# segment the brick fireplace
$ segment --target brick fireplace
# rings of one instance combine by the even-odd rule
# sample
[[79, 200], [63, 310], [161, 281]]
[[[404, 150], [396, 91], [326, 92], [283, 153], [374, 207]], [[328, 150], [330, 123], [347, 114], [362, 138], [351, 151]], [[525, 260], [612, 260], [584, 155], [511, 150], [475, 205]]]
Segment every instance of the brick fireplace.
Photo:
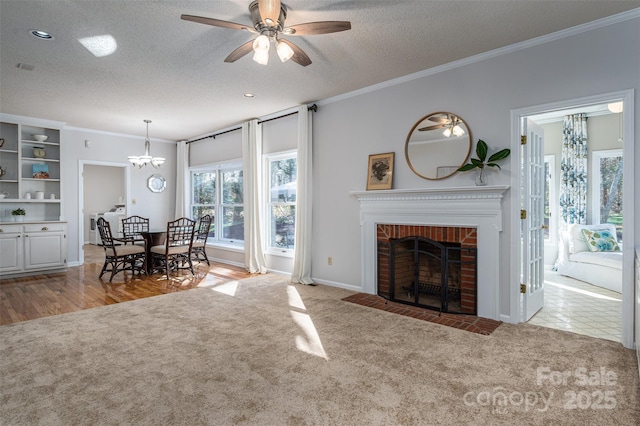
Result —
[[[477, 262], [476, 273], [476, 291], [477, 295], [475, 310], [478, 316], [500, 320], [499, 302], [500, 298], [500, 236], [502, 229], [502, 214], [501, 201], [508, 186], [413, 189], [371, 191], [360, 191], [351, 193], [360, 203], [361, 244], [361, 291], [370, 294], [378, 294], [379, 284], [384, 290], [384, 282], [378, 283], [378, 239], [379, 231], [401, 238], [414, 233], [418, 229], [429, 229], [431, 237], [425, 237], [442, 243], [466, 245], [471, 244], [472, 238], [471, 233], [475, 232]], [[384, 226], [394, 226], [392, 231]], [[471, 309], [471, 305], [465, 305], [465, 309]], [[460, 233], [465, 234], [461, 241]]]
[[377, 224], [377, 294], [393, 301], [454, 313], [476, 314], [477, 298], [476, 284], [477, 278], [477, 228], [389, 224]]

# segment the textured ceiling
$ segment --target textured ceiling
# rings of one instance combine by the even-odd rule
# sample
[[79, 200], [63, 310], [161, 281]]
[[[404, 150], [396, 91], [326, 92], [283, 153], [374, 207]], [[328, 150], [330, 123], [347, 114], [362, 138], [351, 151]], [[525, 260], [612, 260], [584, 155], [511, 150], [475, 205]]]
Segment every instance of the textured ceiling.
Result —
[[[524, 0], [520, 1], [334, 0], [289, 0], [286, 25], [325, 20], [349, 20], [353, 28], [346, 32], [290, 38], [308, 54], [313, 63], [306, 68], [291, 62], [281, 63], [272, 48], [269, 65], [265, 66], [253, 62], [250, 54], [231, 64], [222, 62], [230, 52], [253, 37], [249, 32], [214, 27], [181, 20], [180, 14], [198, 15], [249, 24], [248, 0], [180, 1], [107, 0], [65, 1], [0, 0], [0, 112], [61, 121], [70, 126], [124, 134], [145, 135], [144, 119], [151, 119], [150, 137], [172, 140], [187, 139], [305, 103], [324, 99], [639, 7], [640, 1], [594, 0], [552, 1]], [[79, 43], [78, 38], [109, 34], [117, 41], [117, 50], [109, 56], [95, 57]], [[39, 40], [28, 33], [31, 28], [51, 32], [56, 38], [50, 41]], [[32, 72], [17, 68], [18, 62], [35, 66]], [[255, 93], [254, 99], [242, 98], [245, 92]]]

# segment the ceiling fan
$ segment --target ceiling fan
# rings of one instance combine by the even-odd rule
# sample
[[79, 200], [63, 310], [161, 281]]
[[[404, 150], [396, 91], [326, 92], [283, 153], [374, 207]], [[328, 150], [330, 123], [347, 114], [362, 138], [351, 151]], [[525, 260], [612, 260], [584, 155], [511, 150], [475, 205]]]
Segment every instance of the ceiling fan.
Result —
[[343, 31], [351, 29], [351, 23], [347, 21], [325, 21], [305, 23], [285, 27], [285, 22], [287, 15], [287, 6], [279, 0], [253, 0], [248, 7], [254, 27], [218, 19], [182, 14], [180, 19], [224, 28], [245, 30], [260, 35], [253, 40], [250, 40], [233, 51], [225, 58], [225, 62], [232, 63], [254, 50], [253, 60], [263, 65], [267, 65], [269, 46], [273, 40], [279, 57], [284, 62], [290, 59], [302, 66], [308, 66], [312, 61], [305, 52], [292, 42], [281, 37], [284, 36], [293, 36], [323, 34]]
[[419, 128], [418, 131], [428, 131], [440, 129], [445, 128], [444, 133], [443, 133], [445, 137], [450, 137], [452, 134], [456, 136], [460, 136], [465, 133], [464, 129], [459, 125], [464, 123], [460, 118], [453, 114], [447, 113], [440, 113], [429, 116], [428, 120], [436, 124]]

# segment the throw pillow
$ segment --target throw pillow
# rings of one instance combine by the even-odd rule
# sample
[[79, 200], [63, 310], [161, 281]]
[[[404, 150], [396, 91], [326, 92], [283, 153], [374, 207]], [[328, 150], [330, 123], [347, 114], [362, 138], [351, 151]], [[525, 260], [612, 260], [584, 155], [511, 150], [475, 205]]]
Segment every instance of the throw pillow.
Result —
[[596, 230], [582, 229], [582, 232], [585, 238], [587, 245], [592, 252], [603, 252], [620, 251], [620, 248], [616, 240], [616, 237], [609, 230]]

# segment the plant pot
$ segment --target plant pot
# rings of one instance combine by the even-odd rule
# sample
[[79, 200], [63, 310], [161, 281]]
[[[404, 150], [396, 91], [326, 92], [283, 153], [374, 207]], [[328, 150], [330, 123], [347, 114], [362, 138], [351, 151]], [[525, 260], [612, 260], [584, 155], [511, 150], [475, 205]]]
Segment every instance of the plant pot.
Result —
[[16, 215], [15, 217], [14, 215], [15, 221], [16, 222], [23, 222], [24, 220], [24, 216], [20, 215]]
[[476, 175], [475, 182], [476, 186], [483, 186], [487, 185], [488, 181], [487, 180], [487, 175], [484, 168], [478, 168], [478, 171]]

